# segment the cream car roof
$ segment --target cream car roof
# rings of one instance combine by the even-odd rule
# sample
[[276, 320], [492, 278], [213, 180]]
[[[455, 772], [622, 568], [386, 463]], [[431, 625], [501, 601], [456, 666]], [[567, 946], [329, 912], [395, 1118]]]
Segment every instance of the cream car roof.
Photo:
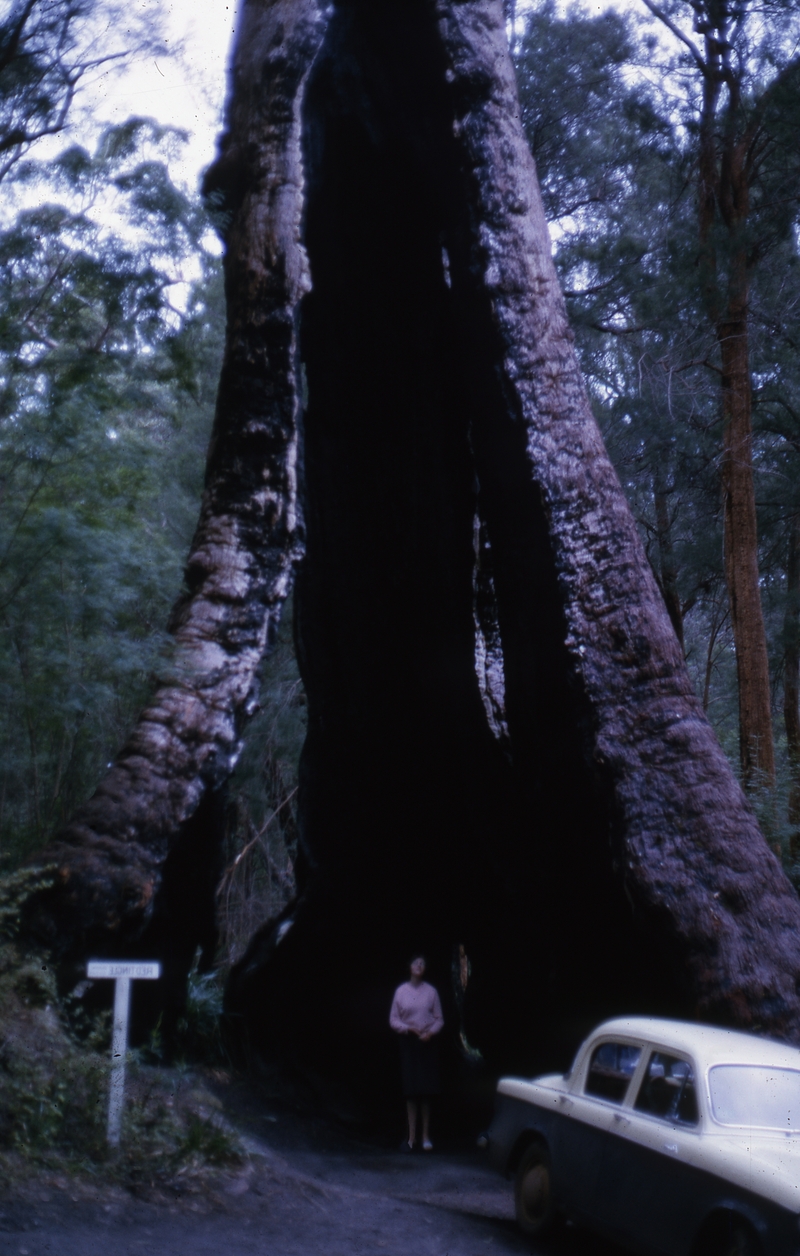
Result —
[[589, 1041], [595, 1042], [597, 1038], [616, 1035], [645, 1041], [674, 1051], [678, 1054], [691, 1054], [699, 1065], [709, 1067], [715, 1064], [754, 1064], [800, 1070], [800, 1050], [783, 1043], [748, 1033], [688, 1022], [655, 1018], [635, 1017], [613, 1019], [600, 1024], [590, 1036]]

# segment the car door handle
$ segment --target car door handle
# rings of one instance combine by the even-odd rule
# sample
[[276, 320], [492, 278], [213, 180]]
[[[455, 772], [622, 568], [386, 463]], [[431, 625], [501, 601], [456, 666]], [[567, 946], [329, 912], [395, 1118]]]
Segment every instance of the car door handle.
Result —
[[615, 1113], [613, 1118], [615, 1126], [618, 1130], [626, 1130], [630, 1125], [630, 1119], [621, 1114]]
[[568, 1111], [573, 1107], [573, 1100], [567, 1096], [561, 1095], [559, 1098], [559, 1103], [563, 1110]]

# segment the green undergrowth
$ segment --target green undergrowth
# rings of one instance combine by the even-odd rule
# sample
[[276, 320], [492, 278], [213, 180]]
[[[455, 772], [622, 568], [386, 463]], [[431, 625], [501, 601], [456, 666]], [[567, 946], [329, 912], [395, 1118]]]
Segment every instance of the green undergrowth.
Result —
[[[243, 1154], [235, 1134], [224, 1122], [219, 1103], [200, 1068], [152, 1066], [146, 1053], [132, 1052], [127, 1065], [126, 1104], [120, 1148], [112, 1151], [106, 1142], [110, 1019], [109, 1011], [92, 1014], [84, 1010], [79, 991], [59, 993], [56, 971], [45, 953], [25, 945], [15, 934], [15, 907], [47, 874], [45, 869], [0, 878], [0, 1169], [0, 1178], [12, 1186], [34, 1169], [94, 1176], [132, 1188], [181, 1186], [212, 1172], [219, 1166], [240, 1164]], [[213, 1035], [216, 994], [210, 981], [201, 982], [186, 1022], [203, 1043]]]
[[227, 1066], [230, 1061], [222, 1029], [224, 984], [222, 973], [218, 968], [206, 973], [199, 973], [196, 967], [189, 973], [185, 1011], [178, 1024], [178, 1055], [190, 1063], [201, 1063], [212, 1066]]
[[198, 1072], [183, 1068], [152, 1067], [131, 1054], [126, 1078], [126, 1108], [120, 1149], [112, 1152], [106, 1142], [106, 1115], [109, 1073], [108, 1052], [108, 1012], [96, 1016], [87, 1036], [76, 1036], [67, 1000], [59, 997], [53, 970], [43, 955], [7, 941], [0, 946], [0, 1160], [6, 1179], [30, 1166], [94, 1173], [102, 1168], [105, 1177], [122, 1185], [168, 1185], [173, 1179], [200, 1173], [213, 1166], [238, 1164], [243, 1156], [237, 1140], [221, 1119], [220, 1104]]

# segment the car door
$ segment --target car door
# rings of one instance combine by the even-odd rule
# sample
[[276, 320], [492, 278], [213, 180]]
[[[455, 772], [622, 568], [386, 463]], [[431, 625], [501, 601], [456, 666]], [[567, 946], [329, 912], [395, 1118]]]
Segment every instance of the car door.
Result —
[[578, 1087], [559, 1096], [558, 1109], [561, 1119], [557, 1122], [552, 1152], [555, 1194], [559, 1204], [576, 1219], [592, 1222], [598, 1211], [598, 1180], [604, 1145], [612, 1118], [622, 1107], [641, 1056], [641, 1045], [613, 1039], [599, 1041], [593, 1048], [582, 1081]]
[[650, 1048], [634, 1099], [612, 1118], [604, 1143], [598, 1182], [598, 1223], [609, 1236], [637, 1250], [665, 1256], [683, 1256], [688, 1253], [697, 1220], [698, 1191], [700, 1187], [699, 1150], [701, 1119], [698, 1107], [694, 1067], [689, 1059], [654, 1047]]

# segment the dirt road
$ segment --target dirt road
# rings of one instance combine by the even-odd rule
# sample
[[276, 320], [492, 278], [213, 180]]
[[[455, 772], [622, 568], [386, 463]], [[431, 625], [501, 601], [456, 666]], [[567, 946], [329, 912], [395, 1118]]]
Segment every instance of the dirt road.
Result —
[[[515, 1229], [510, 1185], [492, 1173], [479, 1151], [444, 1145], [433, 1153], [404, 1156], [383, 1144], [349, 1135], [321, 1121], [259, 1106], [237, 1125], [248, 1154], [243, 1166], [220, 1175], [199, 1194], [188, 1189], [140, 1200], [99, 1180], [79, 1186], [67, 1178], [0, 1204], [0, 1256], [212, 1256], [317, 1256], [519, 1256], [532, 1250]], [[537, 1247], [536, 1251], [586, 1256], [620, 1256], [571, 1228], [556, 1248]]]

